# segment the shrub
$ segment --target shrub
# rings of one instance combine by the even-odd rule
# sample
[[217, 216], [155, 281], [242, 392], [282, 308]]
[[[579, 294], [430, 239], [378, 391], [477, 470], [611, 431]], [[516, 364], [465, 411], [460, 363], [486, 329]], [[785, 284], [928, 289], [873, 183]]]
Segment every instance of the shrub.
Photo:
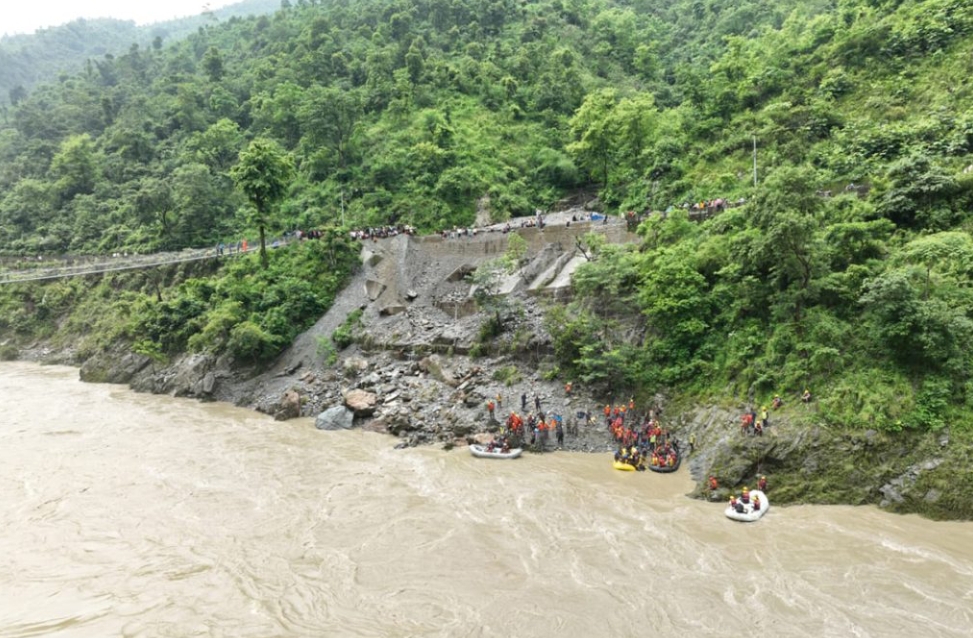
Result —
[[235, 357], [257, 361], [264, 359], [276, 353], [278, 347], [273, 336], [251, 321], [244, 321], [233, 328], [230, 334], [228, 349]]
[[354, 342], [356, 329], [359, 327], [363, 312], [360, 308], [349, 314], [343, 324], [332, 333], [331, 338], [338, 350], [342, 350], [346, 348]]
[[519, 370], [516, 366], [511, 365], [498, 368], [492, 375], [493, 379], [505, 384], [507, 386], [511, 386], [522, 380], [522, 376]]

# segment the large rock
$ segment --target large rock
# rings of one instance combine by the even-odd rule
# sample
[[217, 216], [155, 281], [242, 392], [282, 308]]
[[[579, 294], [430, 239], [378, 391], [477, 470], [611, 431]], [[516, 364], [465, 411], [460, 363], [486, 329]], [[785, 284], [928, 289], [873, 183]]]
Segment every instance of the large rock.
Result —
[[215, 374], [211, 371], [204, 376], [200, 383], [200, 393], [206, 395], [212, 395], [215, 386], [216, 378]]
[[165, 379], [165, 392], [175, 396], [198, 396], [202, 394], [203, 381], [207, 374], [211, 372], [216, 362], [216, 357], [209, 354], [190, 354], [180, 358], [172, 368], [173, 374]]
[[331, 430], [350, 429], [353, 425], [354, 413], [341, 404], [328, 409], [318, 415], [315, 421], [315, 427], [320, 430]]
[[120, 357], [115, 353], [107, 352], [98, 354], [90, 358], [83, 363], [80, 370], [80, 379], [85, 382], [128, 383], [140, 372], [148, 366], [152, 361], [150, 357], [135, 353], [126, 353]]
[[456, 438], [464, 437], [474, 432], [474, 424], [469, 422], [456, 420], [451, 423], [448, 428]]
[[382, 308], [381, 308], [379, 312], [380, 316], [392, 316], [400, 314], [406, 312], [407, 309], [406, 306], [400, 303], [392, 303]]
[[377, 372], [373, 372], [362, 379], [359, 383], [361, 387], [372, 387], [377, 385], [381, 383], [381, 376]]
[[353, 411], [355, 416], [371, 416], [375, 411], [378, 399], [377, 394], [358, 389], [348, 391], [344, 395], [344, 404]]
[[367, 248], [363, 248], [360, 256], [363, 264], [370, 267], [373, 267], [377, 265], [382, 261], [383, 257], [379, 254]]
[[370, 300], [375, 301], [385, 290], [387, 286], [382, 282], [377, 280], [369, 279], [365, 281], [365, 291]]
[[428, 373], [436, 379], [452, 387], [456, 387], [458, 383], [453, 373], [445, 364], [442, 358], [438, 355], [434, 354], [421, 360], [419, 364], [420, 369]]
[[301, 398], [298, 392], [291, 390], [287, 390], [284, 394], [277, 409], [274, 414], [275, 420], [282, 421], [299, 417], [301, 410]]
[[398, 436], [405, 432], [411, 432], [417, 429], [421, 424], [414, 422], [409, 410], [402, 406], [389, 407], [384, 411], [379, 419], [376, 419], [375, 423], [380, 424], [391, 434]]

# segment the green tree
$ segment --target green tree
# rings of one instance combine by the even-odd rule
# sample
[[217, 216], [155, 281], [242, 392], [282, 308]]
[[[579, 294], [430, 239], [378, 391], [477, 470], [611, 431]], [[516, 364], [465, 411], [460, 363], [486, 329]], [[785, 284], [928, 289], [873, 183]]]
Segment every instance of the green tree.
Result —
[[88, 134], [69, 136], [61, 145], [59, 152], [54, 157], [51, 164], [51, 173], [57, 181], [57, 188], [65, 200], [69, 200], [79, 194], [87, 194], [92, 192], [98, 179], [98, 161], [93, 141]]
[[568, 145], [567, 149], [581, 166], [585, 167], [593, 179], [599, 179], [603, 184], [607, 184], [614, 156], [616, 137], [615, 120], [611, 117], [616, 106], [616, 93], [614, 89], [603, 89], [588, 95], [570, 121], [571, 134], [575, 141]]
[[253, 205], [256, 213], [255, 220], [259, 228], [260, 240], [260, 255], [262, 265], [266, 270], [269, 260], [266, 250], [265, 228], [271, 221], [274, 210], [287, 191], [293, 172], [293, 164], [291, 158], [272, 140], [258, 138], [250, 143], [248, 147], [240, 154], [239, 161], [231, 170], [231, 176]]
[[193, 151], [198, 161], [208, 166], [216, 172], [223, 172], [228, 170], [239, 155], [244, 139], [237, 124], [229, 119], [223, 118], [213, 124], [204, 131], [194, 134], [187, 142], [188, 148]]
[[204, 55], [202, 61], [203, 68], [211, 82], [219, 82], [223, 77], [225, 72], [223, 60], [221, 53], [215, 46], [211, 46]]

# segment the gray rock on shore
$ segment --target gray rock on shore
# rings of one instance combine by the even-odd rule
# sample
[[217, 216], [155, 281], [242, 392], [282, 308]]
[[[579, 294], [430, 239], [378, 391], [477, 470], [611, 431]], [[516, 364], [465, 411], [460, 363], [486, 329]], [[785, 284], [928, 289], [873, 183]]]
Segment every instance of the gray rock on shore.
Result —
[[351, 429], [353, 425], [354, 413], [343, 405], [339, 405], [328, 409], [318, 415], [315, 421], [315, 427], [320, 430], [332, 430]]

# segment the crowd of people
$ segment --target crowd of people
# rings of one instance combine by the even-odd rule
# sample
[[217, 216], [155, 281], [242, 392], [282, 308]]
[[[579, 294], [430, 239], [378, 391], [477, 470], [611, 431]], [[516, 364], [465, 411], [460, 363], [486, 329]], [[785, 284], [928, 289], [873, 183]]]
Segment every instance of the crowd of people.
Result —
[[672, 437], [667, 429], [662, 428], [657, 416], [658, 410], [652, 409], [642, 418], [637, 417], [633, 398], [627, 404], [605, 405], [603, 411], [606, 427], [618, 446], [614, 461], [632, 466], [639, 470], [645, 470], [646, 466], [659, 468], [675, 467], [679, 460], [679, 451], [678, 442]]
[[403, 234], [414, 235], [416, 231], [413, 226], [401, 225], [391, 225], [363, 228], [350, 231], [349, 235], [352, 240], [364, 241], [370, 239], [378, 239], [398, 236]]
[[[528, 396], [526, 392], [520, 395], [521, 412], [511, 409], [502, 424], [500, 435], [493, 440], [499, 445], [510, 444], [511, 440], [536, 446], [542, 451], [546, 449], [552, 435], [558, 448], [564, 447], [565, 421], [561, 414], [553, 411], [548, 412], [543, 409], [540, 397], [535, 391], [532, 403], [535, 410], [528, 410]], [[491, 420], [499, 420], [499, 412], [503, 407], [503, 396], [500, 392], [486, 401], [486, 408]], [[570, 396], [570, 384], [565, 386], [566, 395]]]

